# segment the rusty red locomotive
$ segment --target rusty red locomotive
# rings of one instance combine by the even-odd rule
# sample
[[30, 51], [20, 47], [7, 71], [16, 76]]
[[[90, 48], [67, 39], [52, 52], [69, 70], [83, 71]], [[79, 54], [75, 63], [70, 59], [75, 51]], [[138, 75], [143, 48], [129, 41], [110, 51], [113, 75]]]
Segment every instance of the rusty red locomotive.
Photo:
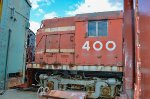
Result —
[[38, 63], [44, 63], [53, 65], [55, 64], [68, 65], [70, 64], [78, 66], [117, 66], [122, 66], [122, 13], [120, 12], [103, 12], [99, 13], [88, 14], [78, 15], [74, 17], [62, 18], [51, 19], [45, 20], [42, 23], [42, 28], [38, 30], [36, 42], [37, 42], [36, 52], [35, 58], [36, 56], [35, 62]]
[[58, 18], [43, 20], [40, 28], [37, 33], [36, 38], [35, 64], [29, 65], [28, 64], [28, 68], [35, 68], [38, 70], [34, 70], [35, 74], [40, 75], [39, 79], [47, 78], [42, 82], [44, 82], [43, 86], [47, 85], [50, 89], [57, 90], [62, 90], [67, 91], [72, 90], [81, 91], [87, 94], [88, 98], [96, 98], [100, 97], [107, 98], [113, 98], [118, 95], [122, 92], [122, 78], [123, 74], [122, 47], [122, 22], [123, 24], [122, 15], [123, 15], [121, 11], [113, 11], [111, 12], [104, 12], [84, 14], [77, 15], [74, 17]]

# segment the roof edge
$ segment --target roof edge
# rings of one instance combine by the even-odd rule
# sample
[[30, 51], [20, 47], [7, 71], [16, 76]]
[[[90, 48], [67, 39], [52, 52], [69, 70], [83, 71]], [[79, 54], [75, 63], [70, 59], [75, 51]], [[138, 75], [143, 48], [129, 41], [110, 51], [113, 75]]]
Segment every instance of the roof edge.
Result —
[[25, 0], [30, 7], [32, 7], [31, 2], [29, 0]]

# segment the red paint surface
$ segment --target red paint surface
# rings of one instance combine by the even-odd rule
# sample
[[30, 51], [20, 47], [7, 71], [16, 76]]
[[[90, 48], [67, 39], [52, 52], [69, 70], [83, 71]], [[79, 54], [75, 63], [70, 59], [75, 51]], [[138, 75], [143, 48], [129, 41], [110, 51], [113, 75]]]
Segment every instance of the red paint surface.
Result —
[[74, 21], [75, 20], [74, 17], [67, 17], [63, 18], [58, 18], [43, 20], [42, 24], [43, 22], [43, 28], [42, 26], [43, 30], [45, 28], [49, 28], [52, 27], [50, 28], [57, 27], [70, 26], [73, 26], [75, 24]]
[[[68, 26], [74, 26], [75, 23], [74, 18], [75, 17], [70, 17], [66, 18], [58, 18], [54, 19], [46, 20], [43, 21], [43, 26], [42, 28], [38, 30], [38, 34], [36, 36], [37, 40], [36, 41], [37, 43], [35, 55], [35, 62], [38, 63], [55, 64], [74, 64], [74, 52], [70, 52], [64, 51], [66, 52], [61, 52], [61, 49], [66, 50], [74, 49], [75, 42], [74, 41], [74, 35], [75, 31], [74, 30], [64, 31], [48, 32], [44, 32], [44, 29], [49, 28], [65, 27]], [[39, 52], [42, 50], [44, 52]]]
[[[49, 49], [59, 49], [59, 46], [60, 42], [59, 44], [60, 40], [60, 35], [54, 34], [56, 35], [48, 35], [46, 39], [46, 50]], [[44, 42], [43, 45], [45, 45]]]
[[124, 91], [126, 92], [129, 99], [133, 99], [133, 89], [134, 83], [133, 85], [134, 81], [133, 75], [134, 71], [134, 30], [133, 32], [134, 28], [133, 19], [134, 18], [133, 15], [134, 15], [133, 10], [133, 4], [132, 0], [126, 0], [124, 3], [124, 19], [123, 23], [124, 25], [123, 29], [123, 33], [124, 43], [123, 44], [124, 48], [123, 46], [124, 51], [123, 53], [124, 67], [125, 65], [124, 74]]
[[[108, 36], [94, 37], [88, 37], [86, 36], [87, 30], [87, 26], [88, 22], [87, 21], [85, 22], [76, 22], [76, 26], [75, 43], [76, 43], [75, 50], [76, 51], [75, 56], [76, 56], [75, 59], [76, 64], [81, 65], [98, 65], [111, 66], [115, 65], [118, 66], [122, 66], [122, 19], [116, 19], [118, 18], [112, 20], [108, 20]], [[106, 42], [108, 41], [114, 41], [116, 44], [116, 49], [114, 51], [110, 51], [106, 50]], [[93, 48], [93, 43], [96, 41], [101, 41], [103, 43], [103, 47], [101, 51], [95, 51]], [[90, 43], [90, 49], [89, 51], [82, 49], [82, 47], [86, 41], [89, 41]], [[97, 44], [96, 47], [97, 48], [101, 45]], [[111, 44], [109, 44], [109, 45], [111, 49]]]
[[75, 38], [74, 35], [76, 34], [72, 33], [68, 33], [70, 34], [62, 34], [60, 40], [60, 49], [74, 49], [75, 47], [75, 41], [74, 43]]
[[[124, 84], [128, 97], [132, 99], [133, 98], [128, 96], [130, 96], [130, 94], [134, 95], [134, 99], [149, 99], [150, 95], [150, 86], [149, 88], [150, 80], [150, 75], [149, 77], [150, 71], [150, 63], [149, 58], [150, 60], [150, 54], [149, 52], [150, 48], [149, 44], [150, 36], [149, 31], [150, 33], [149, 23], [150, 25], [150, 11], [149, 7], [150, 1], [148, 0], [125, 0], [125, 4], [124, 23], [124, 28], [125, 36], [124, 34], [125, 42], [124, 48], [125, 50], [124, 58], [125, 62], [125, 79]], [[132, 93], [127, 92], [127, 90], [133, 90], [133, 83], [134, 85], [134, 93]], [[134, 74], [135, 72], [135, 76], [133, 76]], [[134, 14], [133, 12], [134, 10]], [[135, 46], [135, 50], [134, 48]]]
[[44, 62], [47, 64], [57, 64], [57, 54], [55, 53], [45, 53], [44, 56]]
[[[81, 20], [81, 18], [86, 19], [86, 16], [78, 17], [77, 15], [74, 19], [73, 17], [69, 18], [61, 18], [45, 20], [43, 22], [43, 27], [38, 31], [37, 38], [38, 45], [37, 46], [35, 55], [37, 57], [35, 58], [36, 62], [41, 63], [43, 62], [47, 64], [65, 64], [70, 65], [68, 64], [83, 65], [92, 65], [97, 66], [95, 65], [108, 66], [122, 66], [122, 12], [118, 13], [114, 12], [106, 12], [96, 16], [89, 16], [89, 19], [87, 20]], [[103, 20], [101, 19], [108, 18], [108, 36], [90, 37], [86, 37], [87, 29], [88, 20]], [[75, 26], [75, 30], [73, 31], [68, 31], [48, 32], [42, 32], [47, 28], [51, 28], [64, 27], [66, 26]], [[116, 49], [113, 51], [108, 51], [106, 48], [106, 43], [109, 41], [114, 41], [116, 44]], [[101, 51], [95, 51], [93, 48], [93, 44], [95, 41], [99, 41], [103, 43], [103, 47]], [[81, 48], [87, 40], [88, 42], [89, 40], [91, 49], [87, 51]], [[47, 52], [47, 50], [59, 50], [59, 52]], [[37, 52], [41, 50], [42, 50], [46, 51], [41, 54]], [[114, 46], [111, 44], [107, 46], [111, 48]], [[96, 44], [96, 48], [97, 48], [101, 45]], [[70, 52], [70, 50], [74, 50], [74, 52]], [[65, 52], [60, 51], [65, 49]]]
[[136, 92], [135, 97], [135, 99], [149, 99], [150, 97], [150, 65], [150, 52], [149, 54], [150, 48], [150, 27], [149, 29], [150, 21], [150, 8], [149, 3], [150, 5], [150, 0], [134, 0], [136, 4], [136, 6], [135, 10], [137, 11], [135, 19], [136, 19], [136, 37], [136, 84], [135, 82], [136, 87], [135, 92]]

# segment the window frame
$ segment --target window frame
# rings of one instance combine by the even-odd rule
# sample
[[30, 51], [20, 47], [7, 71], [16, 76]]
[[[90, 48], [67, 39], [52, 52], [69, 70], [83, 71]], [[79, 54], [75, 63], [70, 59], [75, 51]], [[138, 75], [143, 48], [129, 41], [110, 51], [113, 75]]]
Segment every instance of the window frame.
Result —
[[[104, 37], [108, 36], [108, 19], [104, 19], [106, 20], [92, 20], [88, 21], [87, 28], [87, 36], [90, 37]], [[98, 31], [99, 25], [98, 26], [99, 22], [106, 22], [107, 24], [107, 35], [103, 36], [99, 35], [99, 29]], [[90, 36], [89, 33], [89, 22], [96, 22], [96, 34], [95, 32], [96, 36]]]

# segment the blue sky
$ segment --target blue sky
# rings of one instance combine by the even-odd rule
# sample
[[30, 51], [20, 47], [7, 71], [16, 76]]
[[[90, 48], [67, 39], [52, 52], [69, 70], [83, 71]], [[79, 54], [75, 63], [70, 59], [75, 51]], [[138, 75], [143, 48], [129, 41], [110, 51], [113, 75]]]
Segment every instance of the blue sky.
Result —
[[37, 30], [40, 26], [40, 22], [44, 19], [50, 19], [56, 17], [60, 17], [73, 16], [77, 14], [87, 13], [98, 12], [108, 11], [121, 10], [123, 9], [123, 0], [30, 0], [32, 4], [32, 7], [30, 17], [30, 29], [36, 32]]

